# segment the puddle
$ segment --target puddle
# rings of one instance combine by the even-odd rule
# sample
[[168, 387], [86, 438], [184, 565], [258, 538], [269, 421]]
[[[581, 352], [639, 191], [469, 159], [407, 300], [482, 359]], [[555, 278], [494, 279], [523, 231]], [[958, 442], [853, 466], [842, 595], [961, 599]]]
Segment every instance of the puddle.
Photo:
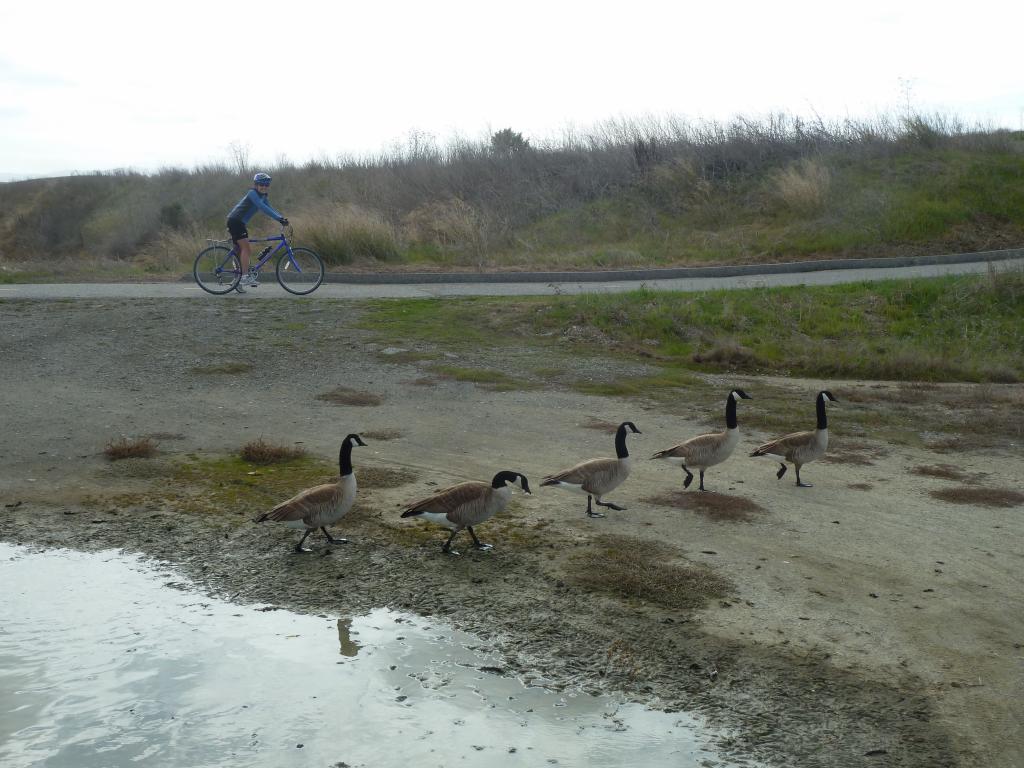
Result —
[[92, 768], [136, 765], [213, 766], [468, 766], [700, 766], [710, 759], [722, 768], [735, 764], [716, 754], [707, 742], [711, 733], [686, 715], [663, 713], [601, 697], [553, 691], [503, 675], [501, 658], [488, 651], [484, 641], [435, 621], [382, 609], [357, 617], [317, 617], [214, 600], [172, 571], [120, 553], [36, 552], [0, 542], [0, 765]]

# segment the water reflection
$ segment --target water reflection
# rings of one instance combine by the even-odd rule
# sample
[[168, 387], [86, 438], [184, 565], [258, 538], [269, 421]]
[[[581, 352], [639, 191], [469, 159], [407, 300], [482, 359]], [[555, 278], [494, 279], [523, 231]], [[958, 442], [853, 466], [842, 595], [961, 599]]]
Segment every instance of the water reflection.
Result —
[[113, 768], [136, 765], [253, 767], [438, 765], [485, 766], [587, 765], [596, 768], [637, 764], [637, 753], [643, 749], [643, 766], [685, 768], [713, 760], [722, 768], [731, 765], [706, 745], [707, 732], [685, 715], [663, 713], [580, 694], [559, 693], [500, 675], [503, 661], [478, 638], [421, 618], [380, 609], [365, 616], [334, 619], [240, 606], [206, 597], [176, 575], [153, 569], [140, 560], [112, 553], [34, 552], [0, 544], [0, 765], [58, 768]]
[[343, 618], [337, 620], [337, 625], [340, 650], [340, 654], [344, 656], [351, 657], [356, 657], [361, 645], [351, 639], [351, 634], [352, 618]]

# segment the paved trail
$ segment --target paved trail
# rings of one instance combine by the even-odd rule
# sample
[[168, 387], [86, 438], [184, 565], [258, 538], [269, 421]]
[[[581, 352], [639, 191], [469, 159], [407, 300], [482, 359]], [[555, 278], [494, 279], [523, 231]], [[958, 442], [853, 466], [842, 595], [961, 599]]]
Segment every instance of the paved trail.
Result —
[[[272, 298], [319, 299], [422, 298], [445, 296], [512, 296], [618, 292], [633, 290], [642, 286], [654, 290], [698, 292], [709, 290], [801, 285], [820, 285], [958, 274], [985, 273], [989, 268], [989, 262], [976, 262], [856, 269], [828, 269], [819, 271], [716, 277], [599, 281], [521, 282], [487, 282], [361, 283], [325, 283], [308, 297], [295, 297], [283, 291], [270, 274], [258, 288], [249, 290], [244, 294], [232, 293], [222, 297], [207, 294], [192, 282], [95, 284], [33, 284], [0, 286], [0, 299], [111, 298], [199, 298], [207, 300], [254, 300]], [[1024, 268], [1024, 259], [1007, 259], [994, 263], [994, 269], [1001, 270]]]

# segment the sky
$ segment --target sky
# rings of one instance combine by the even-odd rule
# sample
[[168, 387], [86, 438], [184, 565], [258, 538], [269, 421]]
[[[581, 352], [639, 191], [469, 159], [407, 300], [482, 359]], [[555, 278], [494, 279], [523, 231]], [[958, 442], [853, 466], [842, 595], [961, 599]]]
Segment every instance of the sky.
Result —
[[784, 113], [829, 119], [867, 119], [908, 109], [956, 115], [972, 125], [1024, 129], [1024, 3], [990, 0], [961, 3], [911, 0], [733, 2], [557, 0], [399, 2], [395, 0], [313, 2], [309, 0], [172, 0], [156, 4], [114, 1], [19, 0], [5, 8], [0, 56], [0, 179], [129, 168], [144, 171], [234, 162], [241, 154], [252, 166], [375, 153], [425, 133], [442, 144], [452, 137], [479, 139], [508, 126], [539, 144], [611, 119], [675, 116], [697, 122]]

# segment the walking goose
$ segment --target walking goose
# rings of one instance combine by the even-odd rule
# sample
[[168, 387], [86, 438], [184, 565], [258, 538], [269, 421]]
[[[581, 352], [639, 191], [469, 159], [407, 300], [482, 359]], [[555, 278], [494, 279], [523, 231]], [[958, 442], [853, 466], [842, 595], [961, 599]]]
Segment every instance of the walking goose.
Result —
[[812, 485], [801, 481], [800, 470], [802, 466], [823, 456], [828, 446], [828, 432], [826, 408], [826, 402], [838, 402], [831, 392], [823, 390], [819, 392], [816, 399], [817, 428], [812, 431], [805, 431], [793, 433], [761, 445], [749, 455], [756, 457], [768, 455], [780, 460], [781, 469], [776, 474], [780, 480], [787, 470], [786, 462], [794, 463], [796, 472], [796, 485], [800, 487], [812, 487]]
[[480, 542], [473, 529], [473, 525], [479, 525], [505, 509], [512, 495], [512, 486], [518, 478], [523, 492], [531, 493], [526, 475], [512, 471], [499, 471], [493, 478], [490, 484], [473, 481], [456, 484], [410, 504], [402, 511], [401, 518], [420, 517], [449, 528], [452, 532], [442, 547], [443, 552], [454, 555], [460, 554], [451, 548], [452, 541], [463, 528], [469, 532], [477, 549], [488, 550], [493, 546]]
[[699, 491], [705, 491], [704, 475], [707, 468], [725, 461], [733, 452], [739, 440], [739, 433], [736, 412], [736, 399], [753, 399], [740, 388], [730, 392], [726, 400], [726, 417], [727, 429], [722, 432], [703, 434], [654, 454], [652, 459], [661, 459], [671, 464], [680, 466], [685, 474], [684, 489], [689, 487], [693, 478], [690, 468], [698, 469], [700, 478]]
[[626, 509], [611, 503], [602, 502], [602, 497], [616, 488], [628, 477], [631, 467], [631, 461], [626, 446], [627, 427], [634, 433], [641, 434], [635, 425], [628, 420], [620, 424], [616, 433], [615, 443], [617, 458], [597, 458], [582, 462], [570, 468], [542, 478], [541, 485], [560, 487], [587, 495], [587, 516], [593, 518], [604, 518], [604, 514], [592, 510], [591, 498], [599, 505], [619, 511]]
[[351, 453], [354, 445], [367, 446], [357, 433], [346, 436], [341, 445], [339, 457], [340, 476], [338, 482], [323, 484], [304, 490], [253, 520], [258, 523], [268, 520], [283, 523], [288, 527], [306, 531], [295, 548], [296, 552], [307, 553], [312, 551], [303, 547], [304, 540], [316, 529], [322, 530], [329, 543], [347, 543], [347, 539], [333, 538], [327, 530], [326, 526], [335, 524], [349, 512], [353, 505], [357, 494], [357, 485], [351, 461]]

